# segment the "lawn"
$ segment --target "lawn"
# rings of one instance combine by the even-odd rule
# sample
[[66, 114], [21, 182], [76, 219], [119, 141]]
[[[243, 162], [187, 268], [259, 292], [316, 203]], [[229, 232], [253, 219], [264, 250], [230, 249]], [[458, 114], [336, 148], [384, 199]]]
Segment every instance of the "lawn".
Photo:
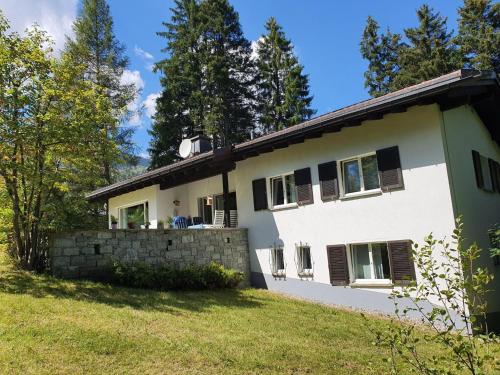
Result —
[[[288, 373], [383, 374], [389, 371], [382, 359], [388, 355], [386, 351], [371, 344], [372, 339], [360, 314], [283, 297], [266, 291], [253, 289], [200, 292], [169, 293], [113, 287], [108, 285], [83, 281], [65, 281], [46, 276], [37, 276], [13, 269], [4, 262], [0, 267], [0, 373], [47, 374], [69, 373], [116, 374], [141, 373], [145, 374], [184, 373]], [[387, 325], [389, 321], [375, 317], [370, 320], [372, 325]], [[430, 344], [428, 351], [435, 350]]]

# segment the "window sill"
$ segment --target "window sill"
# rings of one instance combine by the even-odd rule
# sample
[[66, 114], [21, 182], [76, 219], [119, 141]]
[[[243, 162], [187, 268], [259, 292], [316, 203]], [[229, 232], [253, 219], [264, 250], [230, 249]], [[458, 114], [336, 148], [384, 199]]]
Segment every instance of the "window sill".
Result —
[[297, 208], [298, 206], [298, 204], [296, 203], [288, 203], [290, 204], [286, 204], [277, 206], [273, 206], [270, 210], [271, 211], [277, 211], [289, 209], [293, 208]]
[[304, 272], [299, 272], [298, 275], [299, 277], [304, 278], [312, 278], [313, 276], [313, 272], [311, 271], [302, 271]]
[[350, 287], [355, 288], [393, 288], [394, 284], [390, 281], [376, 282], [378, 281], [370, 281], [362, 282], [358, 281], [350, 284]]
[[340, 200], [345, 200], [354, 199], [362, 197], [379, 195], [383, 194], [381, 189], [374, 189], [372, 190], [359, 192], [346, 194], [340, 197]]

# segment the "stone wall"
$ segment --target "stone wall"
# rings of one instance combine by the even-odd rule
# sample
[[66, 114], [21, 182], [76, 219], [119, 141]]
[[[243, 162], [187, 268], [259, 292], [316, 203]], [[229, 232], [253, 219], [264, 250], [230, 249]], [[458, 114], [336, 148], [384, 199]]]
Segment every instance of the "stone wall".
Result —
[[172, 264], [181, 268], [192, 264], [205, 265], [212, 261], [220, 263], [227, 267], [244, 272], [246, 276], [246, 284], [248, 284], [250, 270], [247, 233], [247, 229], [235, 228], [225, 228], [223, 229], [173, 229], [159, 230], [155, 229], [145, 230], [115, 230], [83, 231], [60, 233], [54, 234], [50, 240], [50, 257], [52, 273], [57, 276], [70, 278], [104, 276], [106, 271], [113, 260], [124, 262], [145, 262], [153, 265]]

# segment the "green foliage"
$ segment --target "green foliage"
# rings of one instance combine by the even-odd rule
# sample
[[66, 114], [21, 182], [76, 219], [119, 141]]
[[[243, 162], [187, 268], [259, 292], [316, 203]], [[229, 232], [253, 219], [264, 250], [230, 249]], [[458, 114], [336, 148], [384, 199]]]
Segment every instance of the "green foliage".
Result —
[[459, 27], [458, 34], [454, 36], [447, 28], [447, 19], [427, 5], [423, 5], [417, 10], [418, 26], [404, 29], [404, 38], [398, 34], [393, 34], [389, 31], [380, 35], [378, 23], [369, 16], [362, 38], [360, 48], [363, 58], [368, 61], [368, 68], [365, 74], [365, 86], [374, 97], [434, 78], [463, 67], [479, 69], [500, 71], [500, 3], [493, 4], [491, 0], [465, 0], [463, 6], [458, 9]]
[[489, 235], [491, 248], [490, 249], [492, 258], [493, 257], [495, 257], [500, 258], [500, 225], [496, 224], [491, 228], [488, 232]]
[[99, 179], [96, 161], [104, 143], [111, 154], [116, 150], [114, 143], [102, 139], [100, 124], [105, 123], [110, 124], [114, 121], [111, 115], [111, 104], [100, 88], [91, 82], [81, 80], [85, 67], [65, 56], [59, 60], [53, 59], [50, 39], [36, 27], [29, 30], [24, 37], [14, 32], [8, 32], [9, 24], [0, 14], [0, 100], [2, 107], [0, 115], [0, 174], [6, 189], [9, 209], [12, 214], [12, 225], [14, 248], [17, 261], [26, 268], [39, 269], [44, 267], [46, 255], [46, 231], [67, 226], [67, 222], [59, 215], [69, 211], [67, 203], [80, 202], [82, 218], [88, 211], [82, 188]]
[[394, 80], [399, 71], [398, 58], [398, 53], [401, 43], [401, 36], [398, 34], [394, 34], [388, 31], [379, 35], [379, 25], [372, 17], [368, 17], [366, 26], [364, 30], [360, 47], [362, 57], [369, 62], [368, 70], [364, 73], [365, 81], [365, 87], [369, 89], [369, 94], [374, 97], [386, 94], [391, 91], [394, 84]]
[[[413, 256], [421, 277], [418, 284], [413, 281], [407, 286], [394, 290], [391, 295], [395, 305], [396, 322], [387, 330], [371, 329], [375, 336], [377, 345], [382, 345], [390, 349], [391, 356], [388, 361], [394, 374], [399, 373], [398, 360], [409, 364], [414, 372], [424, 374], [453, 374], [466, 372], [472, 374], [492, 373], [499, 369], [498, 354], [499, 337], [489, 333], [486, 323], [486, 294], [490, 291], [486, 288], [493, 278], [485, 268], [475, 267], [482, 251], [474, 244], [468, 247], [463, 247], [463, 226], [460, 219], [457, 219], [457, 225], [452, 236], [453, 243], [435, 239], [432, 235], [427, 236], [423, 246], [414, 245]], [[411, 323], [411, 314], [421, 315], [421, 320], [429, 327], [423, 338], [425, 342], [437, 343], [443, 349], [428, 358], [424, 358], [419, 348], [422, 338], [418, 323]], [[413, 303], [408, 307], [402, 307], [400, 302], [403, 298]], [[455, 365], [451, 367], [447, 362], [450, 358]]]
[[243, 279], [243, 273], [232, 269], [227, 269], [219, 263], [212, 262], [204, 266], [198, 266], [192, 265], [181, 269], [168, 265], [163, 265], [156, 267], [143, 263], [125, 263], [115, 262], [111, 269], [110, 281], [117, 284], [132, 287], [165, 290], [201, 290], [210, 289], [235, 288]]
[[[117, 179], [119, 172], [118, 167], [123, 164], [135, 166], [137, 162], [132, 141], [133, 129], [115, 126], [121, 121], [128, 119], [134, 114], [127, 107], [139, 94], [133, 83], [123, 83], [121, 79], [124, 72], [128, 65], [128, 59], [124, 54], [125, 48], [116, 38], [113, 31], [113, 21], [106, 0], [84, 0], [79, 14], [73, 26], [75, 36], [73, 40], [68, 38], [64, 53], [67, 58], [85, 67], [81, 72], [80, 79], [91, 82], [101, 88], [101, 93], [107, 97], [111, 104], [111, 122], [100, 124], [103, 137], [107, 139], [102, 145], [101, 151], [97, 156], [100, 160], [102, 177], [106, 184], [110, 184]], [[120, 153], [116, 155], [115, 150], [107, 148], [110, 140], [118, 146]]]
[[183, 137], [191, 137], [198, 129], [213, 137], [215, 145], [228, 145], [246, 139], [253, 124], [253, 116], [251, 104], [253, 99], [251, 88], [254, 75], [254, 67], [250, 57], [251, 53], [250, 44], [243, 35], [237, 13], [227, 0], [206, 0], [201, 2], [194, 0], [176, 0], [171, 21], [163, 24], [167, 29], [157, 34], [167, 40], [165, 51], [169, 57], [157, 63], [156, 69], [162, 73], [161, 82], [163, 90], [157, 101], [157, 111], [151, 132], [152, 140], [150, 144], [151, 168], [162, 166], [178, 159], [177, 149]]
[[500, 73], [500, 3], [494, 3], [490, 0], [465, 0], [463, 6], [459, 8], [459, 31], [455, 41], [459, 47], [463, 62], [466, 67], [474, 68], [484, 70], [492, 69]]
[[9, 237], [12, 232], [12, 211], [7, 191], [2, 177], [0, 177], [0, 244], [7, 244]]
[[310, 108], [312, 98], [309, 94], [308, 76], [302, 73], [303, 67], [299, 63], [293, 52], [293, 47], [275, 18], [271, 17], [265, 24], [266, 34], [262, 35], [257, 45], [257, 55], [256, 64], [258, 69], [257, 94], [259, 122], [264, 132], [280, 130], [299, 123], [311, 117], [316, 112]]

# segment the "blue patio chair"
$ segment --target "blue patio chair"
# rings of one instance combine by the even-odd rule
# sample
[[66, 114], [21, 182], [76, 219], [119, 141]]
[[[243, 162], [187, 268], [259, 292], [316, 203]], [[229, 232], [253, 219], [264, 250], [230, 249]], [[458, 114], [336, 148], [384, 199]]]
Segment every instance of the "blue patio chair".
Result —
[[182, 216], [179, 216], [175, 217], [173, 222], [174, 226], [174, 228], [179, 229], [185, 229], [188, 227], [186, 218]]

